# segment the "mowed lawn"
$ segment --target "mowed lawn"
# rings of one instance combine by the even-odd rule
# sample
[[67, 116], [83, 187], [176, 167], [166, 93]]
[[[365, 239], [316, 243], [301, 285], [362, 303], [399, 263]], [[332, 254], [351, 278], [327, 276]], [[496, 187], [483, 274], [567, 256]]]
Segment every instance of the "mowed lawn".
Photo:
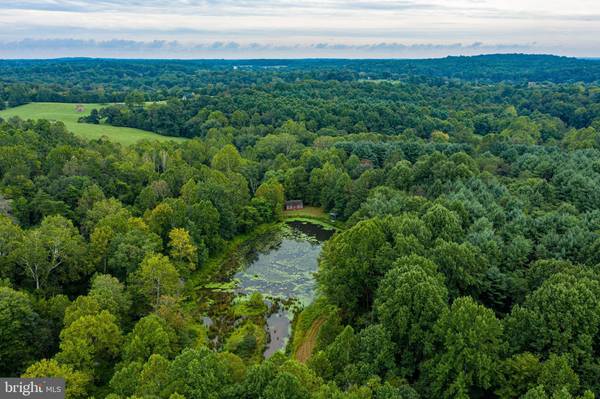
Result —
[[122, 127], [117, 127], [103, 124], [99, 125], [80, 123], [77, 122], [80, 117], [88, 115], [94, 108], [99, 109], [108, 105], [106, 104], [82, 104], [84, 107], [84, 112], [79, 113], [76, 109], [77, 104], [71, 103], [30, 103], [25, 105], [0, 111], [0, 117], [7, 119], [14, 116], [17, 116], [24, 120], [33, 119], [45, 119], [55, 121], [62, 121], [66, 126], [68, 130], [81, 137], [87, 139], [96, 139], [105, 136], [112, 140], [126, 145], [135, 143], [143, 139], [164, 141], [168, 140], [181, 141], [187, 140], [184, 138], [169, 137], [146, 131], [132, 128]]

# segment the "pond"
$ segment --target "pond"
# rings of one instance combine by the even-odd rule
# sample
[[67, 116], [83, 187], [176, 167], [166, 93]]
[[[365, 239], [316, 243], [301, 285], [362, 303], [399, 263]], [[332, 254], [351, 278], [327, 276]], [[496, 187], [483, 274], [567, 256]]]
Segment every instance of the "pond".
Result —
[[322, 243], [332, 236], [334, 230], [327, 230], [316, 224], [297, 222], [290, 222], [282, 228], [280, 240], [276, 241], [274, 246], [266, 251], [256, 253], [246, 266], [233, 276], [238, 283], [236, 291], [242, 294], [250, 294], [257, 291], [267, 298], [281, 300], [284, 305], [276, 307], [275, 311], [267, 318], [267, 325], [270, 338], [264, 357], [269, 357], [277, 351], [285, 347], [291, 331], [291, 318], [293, 310], [306, 306], [311, 303], [315, 296], [316, 286], [314, 275], [318, 267], [318, 258], [321, 251]]
[[223, 309], [230, 308], [232, 303], [255, 292], [262, 293], [269, 310], [264, 321], [269, 338], [264, 356], [269, 357], [277, 351], [284, 349], [291, 333], [291, 320], [295, 312], [311, 303], [315, 297], [316, 285], [314, 275], [318, 267], [318, 259], [323, 243], [333, 235], [334, 230], [328, 230], [316, 224], [301, 222], [291, 222], [284, 225], [278, 230], [254, 240], [229, 261], [230, 265], [223, 266], [232, 269], [228, 277], [221, 282], [221, 286], [227, 289], [211, 291], [212, 303], [204, 323], [215, 331], [216, 336], [227, 334], [239, 321], [223, 315]]

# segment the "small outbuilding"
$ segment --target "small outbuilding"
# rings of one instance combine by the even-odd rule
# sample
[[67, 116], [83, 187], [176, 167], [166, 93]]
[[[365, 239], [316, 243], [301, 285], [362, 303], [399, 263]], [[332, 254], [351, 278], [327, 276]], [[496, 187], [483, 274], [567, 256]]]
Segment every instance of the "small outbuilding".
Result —
[[291, 200], [285, 202], [285, 210], [300, 210], [304, 208], [302, 200]]

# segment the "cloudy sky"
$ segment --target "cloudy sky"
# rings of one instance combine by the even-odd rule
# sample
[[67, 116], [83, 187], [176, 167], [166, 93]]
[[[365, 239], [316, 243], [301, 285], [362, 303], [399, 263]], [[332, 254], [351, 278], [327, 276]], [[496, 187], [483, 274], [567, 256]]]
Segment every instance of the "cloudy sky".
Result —
[[273, 0], [0, 0], [0, 58], [43, 58], [69, 56], [156, 58], [295, 58], [302, 57], [403, 58], [437, 57], [451, 55], [508, 52], [545, 53], [585, 57], [600, 57], [600, 0], [309, 0], [305, 1]]

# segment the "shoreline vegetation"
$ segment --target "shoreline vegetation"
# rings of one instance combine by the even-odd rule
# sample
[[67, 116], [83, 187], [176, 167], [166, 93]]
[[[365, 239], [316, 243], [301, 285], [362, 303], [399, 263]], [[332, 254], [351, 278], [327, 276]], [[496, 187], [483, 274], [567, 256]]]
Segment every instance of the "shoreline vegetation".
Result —
[[[267, 235], [277, 231], [286, 223], [295, 222], [311, 223], [322, 227], [326, 229], [332, 229], [339, 231], [345, 228], [344, 224], [341, 222], [332, 221], [321, 208], [313, 207], [308, 207], [306, 211], [301, 210], [293, 211], [283, 211], [283, 218], [280, 222], [264, 224], [258, 226], [250, 232], [238, 235], [231, 240], [226, 242], [222, 250], [217, 254], [207, 260], [200, 270], [193, 274], [186, 283], [186, 291], [192, 291], [195, 289], [218, 282], [213, 281], [217, 276], [221, 278], [225, 276], [222, 269], [225, 264], [230, 265], [238, 261], [243, 256], [245, 251], [243, 247], [252, 247], [252, 242], [258, 240]], [[225, 266], [229, 269], [226, 274], [231, 272], [230, 266]]]
[[[325, 222], [326, 218], [322, 210], [310, 207], [304, 212], [295, 211], [293, 216], [285, 217], [281, 222], [261, 225], [249, 233], [237, 236], [232, 240], [226, 243], [221, 253], [213, 258], [209, 259], [201, 271], [192, 276], [186, 285], [189, 294], [186, 300], [186, 306], [193, 308], [199, 304], [199, 296], [214, 303], [208, 307], [202, 306], [211, 318], [216, 317], [221, 320], [228, 317], [231, 310], [227, 304], [230, 300], [235, 309], [244, 309], [244, 301], [252, 301], [253, 296], [247, 294], [233, 293], [238, 283], [233, 277], [245, 263], [248, 252], [252, 251], [273, 239], [270, 235], [279, 233], [283, 226], [293, 222], [309, 223], [327, 230], [339, 230], [331, 224]], [[304, 337], [305, 331], [296, 333], [295, 328], [299, 316], [304, 320], [307, 316], [302, 316], [305, 309], [310, 309], [309, 314], [313, 315], [316, 309], [321, 309], [322, 299], [316, 299], [299, 308], [293, 298], [271, 298], [260, 292], [254, 292], [259, 294], [270, 303], [268, 313], [251, 314], [245, 311], [238, 315], [236, 310], [234, 314], [242, 320], [252, 319], [255, 326], [264, 329], [269, 333], [267, 321], [272, 314], [283, 312], [289, 319], [290, 336], [283, 334], [283, 338], [289, 338], [287, 345], [283, 347], [285, 353], [289, 355], [291, 350], [299, 361], [306, 362], [316, 344], [317, 335], [320, 330], [320, 325], [311, 327], [312, 333], [305, 338], [302, 351], [303, 355], [296, 356], [299, 335]], [[274, 333], [280, 338], [282, 334], [275, 329]], [[320, 315], [323, 323], [327, 315]], [[298, 217], [300, 213], [308, 217]], [[220, 334], [224, 333], [221, 326]], [[213, 310], [208, 311], [212, 305]], [[331, 310], [330, 306], [326, 308]]]
[[[263, 224], [258, 226], [250, 232], [238, 235], [226, 243], [221, 251], [213, 257], [209, 258], [199, 271], [195, 273], [189, 280], [186, 285], [190, 289], [201, 288], [202, 285], [216, 283], [214, 280], [217, 276], [221, 278], [228, 277], [221, 273], [225, 264], [230, 265], [238, 261], [240, 257], [243, 257], [244, 246], [250, 246], [253, 241], [257, 240], [266, 235], [275, 232], [281, 227], [284, 222]], [[227, 273], [229, 273], [233, 270], [228, 268]]]
[[298, 210], [283, 211], [284, 222], [295, 222], [293, 221], [313, 223], [329, 229], [342, 230], [346, 225], [341, 221], [332, 219], [331, 216], [326, 213], [323, 208], [307, 206], [304, 209]]

